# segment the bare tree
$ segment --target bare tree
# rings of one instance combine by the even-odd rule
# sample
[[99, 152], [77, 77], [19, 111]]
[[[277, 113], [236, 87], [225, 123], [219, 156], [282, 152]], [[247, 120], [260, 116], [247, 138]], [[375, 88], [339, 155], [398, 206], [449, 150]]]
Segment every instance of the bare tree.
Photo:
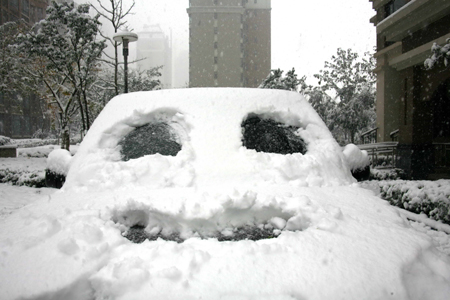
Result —
[[[119, 28], [126, 26], [127, 22], [125, 19], [131, 12], [135, 5], [135, 1], [133, 0], [131, 5], [127, 9], [123, 4], [123, 0], [96, 0], [101, 10], [92, 5], [93, 8], [104, 18], [111, 24], [114, 30], [114, 34], [118, 32]], [[114, 85], [115, 95], [119, 95], [118, 71], [119, 73], [118, 46], [121, 44], [111, 38], [113, 37], [106, 36], [101, 32], [102, 37], [109, 41], [114, 48], [114, 55], [113, 57], [104, 52], [104, 55], [108, 58], [103, 61], [114, 67]], [[108, 4], [102, 4], [106, 2]]]

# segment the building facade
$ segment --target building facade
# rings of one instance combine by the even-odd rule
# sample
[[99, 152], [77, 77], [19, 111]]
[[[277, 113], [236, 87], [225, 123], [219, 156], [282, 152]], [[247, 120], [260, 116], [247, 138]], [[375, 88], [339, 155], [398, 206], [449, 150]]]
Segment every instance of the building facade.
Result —
[[269, 75], [271, 67], [271, 0], [190, 0], [190, 6], [187, 11], [189, 15], [189, 87], [257, 87]]
[[22, 19], [29, 24], [33, 24], [44, 18], [45, 16], [46, 7], [48, 6], [48, 0], [2, 0], [0, 4], [0, 24], [12, 21], [16, 21]]
[[434, 43], [441, 45], [445, 44], [446, 39], [450, 37], [450, 1], [446, 0], [370, 0], [377, 14], [370, 21], [376, 26], [377, 38], [377, 51], [375, 55], [377, 62], [377, 66], [375, 70], [377, 74], [377, 143], [397, 140], [397, 166], [405, 171], [408, 178], [417, 179], [428, 179], [448, 177], [450, 173], [450, 68], [441, 63], [428, 71], [424, 66], [424, 60], [431, 55], [431, 48]]
[[144, 30], [138, 33], [139, 38], [137, 42], [136, 50], [137, 66], [140, 71], [145, 71], [153, 68], [162, 66], [160, 79], [163, 86], [163, 88], [172, 88], [172, 49], [170, 37], [164, 34], [164, 33], [159, 25], [153, 25], [151, 26], [144, 26]]
[[[34, 133], [40, 129], [44, 129], [49, 126], [48, 120], [44, 120], [44, 114], [42, 110], [40, 99], [35, 95], [31, 94], [13, 93], [0, 93], [0, 135], [16, 138], [31, 137]], [[31, 26], [45, 17], [45, 12], [48, 5], [48, 0], [1, 0], [0, 5], [0, 25], [9, 22], [23, 20]]]

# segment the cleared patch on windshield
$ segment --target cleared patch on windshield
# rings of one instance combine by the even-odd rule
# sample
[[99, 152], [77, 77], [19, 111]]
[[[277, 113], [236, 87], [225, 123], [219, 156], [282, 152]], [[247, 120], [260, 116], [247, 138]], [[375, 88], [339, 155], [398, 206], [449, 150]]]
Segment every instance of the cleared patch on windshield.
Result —
[[[269, 239], [278, 237], [281, 233], [281, 230], [275, 228], [271, 225], [266, 223], [267, 224], [253, 225], [248, 225], [232, 228], [228, 228], [222, 231], [207, 235], [198, 235], [201, 239], [215, 238], [219, 241], [231, 241], [250, 240], [254, 241], [264, 239]], [[162, 231], [150, 233], [146, 231], [146, 227], [139, 225], [134, 225], [121, 234], [133, 243], [143, 243], [145, 240], [154, 241], [160, 238], [161, 239], [169, 241], [174, 241], [178, 243], [184, 242], [185, 238], [181, 236], [179, 232], [173, 232], [169, 234], [164, 234]]]
[[[179, 218], [181, 216], [174, 216], [153, 210], [144, 208], [136, 209], [114, 212], [112, 220], [121, 227], [123, 237], [134, 243], [141, 243], [147, 240], [152, 241], [159, 239], [181, 243], [192, 237], [204, 239], [216, 238], [219, 241], [227, 241], [256, 240], [276, 238], [284, 231], [292, 231], [303, 230], [307, 228], [303, 223], [299, 225], [299, 221], [288, 214], [272, 211], [273, 215], [266, 209], [261, 210], [260, 212], [255, 211], [255, 215], [261, 213], [267, 217], [263, 220], [256, 220], [252, 214], [244, 216], [235, 210], [236, 215], [240, 215], [242, 219], [238, 223], [236, 219], [225, 224], [218, 224], [216, 220], [197, 218], [192, 220]], [[295, 223], [289, 224], [289, 219]], [[305, 224], [309, 222], [305, 219]]]
[[307, 146], [303, 139], [296, 133], [300, 127], [287, 125], [268, 118], [262, 118], [257, 115], [249, 115], [249, 117], [243, 121], [241, 126], [242, 128], [243, 137], [242, 142], [244, 147], [260, 152], [284, 154], [300, 153], [305, 154], [307, 150]]
[[123, 161], [127, 161], [131, 159], [135, 159], [147, 155], [158, 154], [169, 156], [176, 156], [181, 149], [181, 145], [179, 142], [179, 138], [171, 126], [166, 123], [160, 122], [162, 123], [150, 123], [143, 126], [137, 127], [123, 138], [118, 144], [121, 146], [121, 156]]

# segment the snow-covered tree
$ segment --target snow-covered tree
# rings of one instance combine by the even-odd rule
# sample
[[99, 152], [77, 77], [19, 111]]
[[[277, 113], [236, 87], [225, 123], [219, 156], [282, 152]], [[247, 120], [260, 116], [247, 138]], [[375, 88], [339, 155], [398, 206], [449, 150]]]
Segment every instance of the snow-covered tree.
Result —
[[149, 70], [143, 71], [131, 71], [129, 75], [129, 92], [142, 91], [146, 91], [157, 90], [161, 89], [161, 82], [159, 78], [161, 75], [160, 69], [161, 71], [162, 66], [156, 67]]
[[358, 133], [373, 125], [375, 118], [374, 108], [375, 102], [375, 87], [376, 77], [373, 71], [375, 64], [372, 56], [368, 53], [359, 61], [359, 55], [350, 49], [346, 50], [339, 48], [337, 51], [337, 55], [333, 55], [330, 62], [325, 62], [325, 68], [318, 73], [314, 75], [319, 81], [319, 85], [322, 91], [333, 97], [336, 104], [335, 109], [329, 112], [329, 126], [332, 131], [340, 130], [345, 134], [342, 138], [335, 135], [336, 139], [343, 143], [354, 143]]
[[[132, 13], [131, 12], [135, 5], [135, 1], [133, 0], [132, 1], [129, 7], [125, 7], [122, 0], [97, 0], [100, 9], [93, 5], [92, 6], [98, 13], [102, 17], [107, 21], [105, 22], [112, 26], [114, 33], [118, 32], [120, 28], [126, 26], [127, 22], [125, 18]], [[121, 43], [113, 40], [111, 36], [108, 36], [100, 32], [101, 36], [105, 39], [111, 44], [114, 49], [114, 55], [112, 56], [105, 52], [103, 53], [106, 58], [104, 62], [111, 67], [115, 70], [113, 71], [114, 79], [111, 83], [116, 95], [120, 94], [119, 81], [119, 53], [118, 48]], [[108, 4], [103, 4], [106, 2]]]
[[33, 59], [34, 64], [29, 64], [25, 69], [29, 76], [42, 83], [44, 87], [41, 91], [41, 95], [46, 99], [55, 116], [59, 121], [62, 138], [61, 147], [68, 150], [70, 146], [69, 133], [69, 126], [72, 119], [78, 112], [81, 116], [83, 123], [86, 127], [86, 116], [88, 116], [88, 107], [86, 91], [95, 81], [98, 65], [98, 61], [105, 46], [104, 41], [97, 41], [96, 37], [98, 33], [100, 24], [97, 17], [90, 17], [89, 12], [90, 5], [77, 5], [65, 3], [59, 4], [53, 1], [48, 7], [46, 18], [35, 25], [34, 30], [25, 35], [18, 36], [18, 49], [27, 54], [27, 59]]
[[307, 86], [302, 90], [302, 94], [308, 99], [308, 101], [329, 128], [331, 127], [331, 116], [333, 111], [335, 111], [337, 105], [335, 101], [318, 87]]
[[442, 62], [443, 62], [446, 67], [449, 67], [450, 55], [450, 38], [448, 38], [443, 46], [441, 46], [436, 43], [434, 43], [431, 49], [432, 55], [428, 58], [425, 60], [424, 64], [427, 69], [432, 69], [437, 63]]
[[[299, 86], [302, 81], [298, 79], [294, 68], [287, 72], [285, 77], [283, 75], [283, 71], [279, 69], [275, 69], [271, 71], [267, 78], [262, 82], [259, 88], [274, 89], [288, 90], [293, 91], [297, 91]], [[303, 80], [304, 82], [304, 77]]]

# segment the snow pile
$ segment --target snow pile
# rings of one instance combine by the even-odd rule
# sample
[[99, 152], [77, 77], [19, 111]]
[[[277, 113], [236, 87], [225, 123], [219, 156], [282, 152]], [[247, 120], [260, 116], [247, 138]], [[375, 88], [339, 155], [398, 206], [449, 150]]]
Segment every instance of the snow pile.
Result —
[[427, 235], [432, 236], [434, 243], [435, 243], [438, 250], [443, 252], [450, 256], [450, 232], [438, 231], [433, 227], [429, 226], [425, 223], [423, 222], [409, 221], [409, 222], [413, 228], [417, 230], [427, 234]]
[[363, 150], [360, 150], [356, 145], [352, 144], [349, 144], [344, 147], [343, 153], [345, 158], [348, 165], [351, 170], [358, 170], [363, 169], [369, 165], [370, 164], [369, 157], [367, 151]]
[[68, 172], [72, 158], [72, 156], [69, 151], [68, 151], [64, 149], [56, 149], [51, 152], [48, 156], [47, 161], [47, 169], [52, 172], [58, 174], [66, 176]]
[[0, 187], [0, 220], [4, 219], [9, 215], [18, 209], [37, 200], [41, 198], [48, 198], [47, 195], [51, 194], [55, 191], [54, 189], [40, 188], [38, 189], [25, 186], [20, 187], [7, 184], [2, 184]]
[[[299, 94], [281, 91], [240, 89], [192, 89], [129, 94], [115, 98], [96, 120], [72, 161], [64, 188], [17, 211], [0, 223], [0, 299], [238, 299], [432, 299], [447, 299], [450, 289], [450, 258], [437, 251], [428, 235], [417, 231], [386, 202], [355, 185], [340, 148], [317, 115]], [[300, 129], [296, 132], [307, 144], [307, 153], [281, 154], [258, 152], [243, 147], [241, 124], [251, 113]], [[176, 133], [182, 147], [176, 156], [148, 155], [127, 161], [122, 160], [119, 141], [136, 127], [157, 122], [168, 124]], [[274, 234], [271, 238], [220, 242], [217, 237], [234, 236], [237, 228], [263, 228]], [[158, 236], [156, 240], [133, 243], [125, 237], [133, 226], [141, 226], [149, 236]], [[176, 242], [169, 239], [174, 236], [181, 237]]]
[[[1, 267], [0, 298], [105, 299], [194, 299], [201, 296], [210, 299], [238, 298], [290, 299], [294, 296], [315, 299], [383, 299], [393, 295], [398, 299], [446, 299], [450, 284], [450, 259], [433, 250], [431, 239], [409, 227], [394, 209], [368, 192], [354, 187], [299, 188], [286, 185], [275, 187], [236, 191], [216, 190], [204, 191], [200, 194], [191, 189], [156, 190], [145, 195], [142, 190], [128, 193], [128, 198], [111, 191], [95, 193], [54, 193], [51, 198], [38, 200], [3, 221], [0, 242], [2, 249], [0, 256]], [[249, 223], [269, 223], [281, 231], [278, 237], [256, 241], [220, 242], [214, 238], [202, 239], [202, 235], [220, 230], [224, 234], [234, 226]], [[140, 222], [151, 231], [183, 232], [186, 239], [182, 244], [161, 239], [135, 244], [121, 236], [130, 225]]]

